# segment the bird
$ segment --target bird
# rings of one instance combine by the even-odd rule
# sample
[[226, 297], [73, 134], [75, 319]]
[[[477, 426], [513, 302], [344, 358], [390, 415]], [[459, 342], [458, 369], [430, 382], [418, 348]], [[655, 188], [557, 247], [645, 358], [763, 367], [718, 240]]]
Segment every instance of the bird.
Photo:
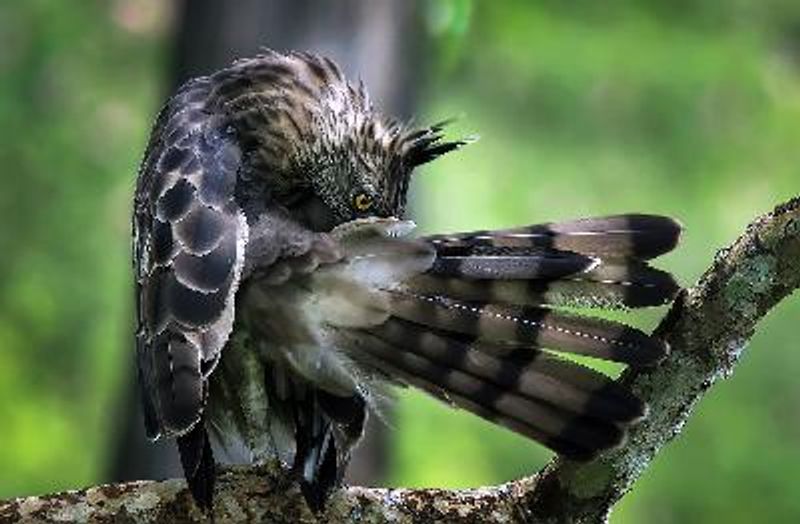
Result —
[[249, 463], [277, 460], [291, 473], [311, 509], [321, 510], [342, 479], [352, 452], [362, 436], [368, 413], [379, 413], [394, 387], [410, 386], [537, 442], [571, 460], [586, 460], [622, 442], [629, 427], [646, 416], [647, 406], [626, 387], [570, 356], [581, 355], [638, 367], [656, 366], [670, 350], [665, 342], [634, 327], [588, 314], [586, 308], [623, 309], [667, 305], [680, 289], [672, 274], [649, 265], [651, 260], [676, 248], [683, 227], [671, 217], [645, 214], [623, 214], [492, 230], [418, 235], [404, 213], [414, 170], [471, 142], [445, 139], [445, 122], [419, 128], [384, 115], [372, 104], [363, 84], [349, 81], [331, 59], [311, 53], [266, 51], [179, 86], [157, 115], [137, 176], [133, 208], [133, 260], [136, 294], [136, 362], [146, 434], [150, 439], [175, 438], [188, 488], [199, 507], [212, 510], [218, 454], [238, 449]]

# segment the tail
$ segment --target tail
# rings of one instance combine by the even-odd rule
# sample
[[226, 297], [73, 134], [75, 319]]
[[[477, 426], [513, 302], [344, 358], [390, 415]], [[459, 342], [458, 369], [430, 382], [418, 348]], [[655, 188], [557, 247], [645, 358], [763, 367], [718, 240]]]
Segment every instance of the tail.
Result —
[[386, 312], [383, 321], [364, 326], [336, 329], [337, 345], [347, 349], [352, 358], [393, 379], [419, 387], [434, 396], [522, 434], [570, 458], [585, 459], [622, 441], [627, 426], [644, 416], [647, 407], [628, 390], [602, 374], [545, 350], [584, 355], [634, 366], [651, 366], [663, 358], [668, 349], [664, 342], [628, 325], [557, 310], [561, 306], [597, 306], [621, 308], [653, 306], [668, 303], [680, 288], [669, 274], [649, 266], [648, 261], [675, 248], [682, 228], [670, 218], [644, 215], [622, 215], [498, 231], [486, 231], [425, 237], [418, 241], [435, 253], [426, 268], [383, 288], [382, 298]]
[[195, 424], [190, 431], [183, 435], [177, 437], [176, 441], [185, 478], [190, 491], [194, 499], [200, 508], [207, 512], [212, 509], [214, 488], [216, 477], [215, 463], [208, 434], [205, 425], [203, 417]]

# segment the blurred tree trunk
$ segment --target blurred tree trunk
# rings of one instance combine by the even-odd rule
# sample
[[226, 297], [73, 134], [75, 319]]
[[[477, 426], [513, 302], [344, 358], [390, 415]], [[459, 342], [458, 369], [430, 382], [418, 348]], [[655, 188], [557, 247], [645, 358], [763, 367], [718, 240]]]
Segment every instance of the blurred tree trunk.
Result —
[[[241, 0], [235, 4], [210, 0], [185, 0], [178, 2], [175, 33], [176, 37], [168, 83], [173, 89], [189, 78], [207, 74], [228, 64], [236, 58], [255, 55], [261, 46], [281, 50], [308, 50], [322, 53], [334, 59], [351, 78], [364, 80], [375, 103], [389, 114], [407, 119], [413, 112], [424, 66], [419, 59], [424, 56], [424, 35], [417, 1], [369, 0], [343, 0], [327, 3], [310, 0]], [[171, 441], [150, 442], [145, 438], [134, 374], [131, 372], [124, 397], [121, 401], [124, 425], [120, 431], [109, 469], [108, 480], [154, 479], [181, 476], [177, 453]], [[382, 481], [386, 465], [386, 427], [373, 416], [367, 430], [367, 436], [357, 450], [349, 471], [349, 480], [360, 485], [369, 485]], [[129, 361], [129, 370], [135, 369]]]

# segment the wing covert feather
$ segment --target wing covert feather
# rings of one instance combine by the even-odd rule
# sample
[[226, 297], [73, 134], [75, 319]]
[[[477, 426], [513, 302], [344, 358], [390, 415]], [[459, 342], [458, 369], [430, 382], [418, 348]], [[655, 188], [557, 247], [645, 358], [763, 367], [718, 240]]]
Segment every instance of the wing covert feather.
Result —
[[245, 217], [235, 200], [235, 188], [242, 155], [235, 138], [216, 116], [205, 111], [209, 87], [207, 80], [201, 79], [186, 85], [164, 108], [157, 119], [137, 182], [134, 224], [134, 241], [138, 315], [137, 351], [148, 434], [151, 438], [185, 434], [200, 420], [205, 404], [207, 375], [216, 363], [233, 327], [235, 294], [241, 278], [248, 227]]

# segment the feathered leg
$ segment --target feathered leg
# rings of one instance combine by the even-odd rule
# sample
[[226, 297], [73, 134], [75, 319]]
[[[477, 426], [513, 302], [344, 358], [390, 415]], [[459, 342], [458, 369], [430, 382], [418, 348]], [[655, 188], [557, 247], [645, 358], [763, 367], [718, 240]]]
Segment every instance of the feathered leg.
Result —
[[342, 397], [330, 394], [306, 384], [300, 398], [294, 407], [296, 449], [293, 468], [299, 479], [301, 490], [312, 511], [318, 512], [322, 510], [332, 490], [340, 484], [349, 458], [350, 447], [361, 437], [366, 416], [366, 405], [360, 395]]

